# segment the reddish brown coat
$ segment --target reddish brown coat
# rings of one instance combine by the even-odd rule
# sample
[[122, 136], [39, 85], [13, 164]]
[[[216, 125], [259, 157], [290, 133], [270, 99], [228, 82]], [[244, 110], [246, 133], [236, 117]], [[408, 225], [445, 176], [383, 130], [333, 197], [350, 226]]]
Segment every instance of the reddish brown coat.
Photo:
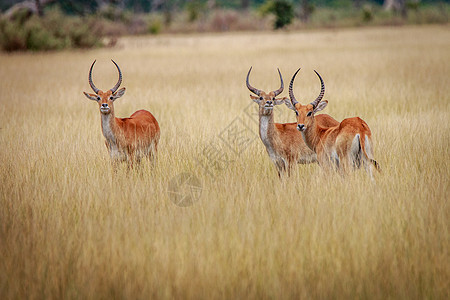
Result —
[[149, 111], [143, 110], [139, 110], [134, 113], [128, 118], [115, 118], [114, 101], [123, 96], [125, 92], [125, 88], [118, 89], [122, 80], [122, 75], [119, 66], [113, 61], [117, 68], [119, 73], [119, 79], [116, 85], [111, 89], [104, 92], [96, 88], [92, 80], [92, 69], [96, 61], [93, 62], [89, 74], [89, 84], [96, 94], [88, 93], [84, 93], [87, 98], [97, 102], [100, 110], [102, 131], [106, 140], [105, 143], [108, 150], [113, 161], [128, 161], [131, 166], [134, 161], [139, 161], [143, 157], [151, 157], [156, 154], [160, 133], [159, 125], [156, 119]]

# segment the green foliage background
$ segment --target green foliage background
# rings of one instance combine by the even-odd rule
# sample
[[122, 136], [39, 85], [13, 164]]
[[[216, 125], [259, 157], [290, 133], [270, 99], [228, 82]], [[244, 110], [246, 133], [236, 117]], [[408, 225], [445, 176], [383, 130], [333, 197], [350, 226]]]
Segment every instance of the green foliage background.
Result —
[[[28, 10], [17, 10], [13, 13], [8, 13], [8, 9], [22, 1], [12, 0], [5, 0], [0, 3], [0, 10], [7, 13], [0, 16], [0, 48], [6, 51], [41, 50], [59, 50], [69, 48], [89, 48], [101, 46], [105, 44], [114, 45], [117, 37], [125, 35], [171, 33], [238, 31], [258, 31], [284, 28], [288, 26], [290, 30], [314, 28], [328, 28], [379, 25], [427, 24], [432, 23], [447, 24], [450, 16], [450, 7], [448, 3], [435, 0], [423, 0], [419, 2], [407, 1], [406, 6], [409, 13], [406, 18], [395, 12], [387, 12], [382, 8], [383, 0], [372, 0], [368, 1], [356, 0], [233, 0], [229, 1], [221, 0], [212, 1], [204, 0], [167, 0], [163, 1], [151, 0], [111, 0], [102, 2], [82, 0], [57, 0], [43, 6], [43, 16], [32, 15]], [[111, 38], [108, 43], [105, 37]]]

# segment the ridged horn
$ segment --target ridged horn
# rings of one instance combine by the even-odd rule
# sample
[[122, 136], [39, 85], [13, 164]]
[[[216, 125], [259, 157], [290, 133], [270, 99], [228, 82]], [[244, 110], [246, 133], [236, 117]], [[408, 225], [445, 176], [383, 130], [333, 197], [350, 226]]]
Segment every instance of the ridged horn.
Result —
[[110, 89], [112, 93], [115, 93], [117, 89], [118, 89], [122, 82], [122, 75], [121, 71], [119, 67], [114, 60], [111, 59], [111, 60], [115, 65], [118, 70], [119, 74], [119, 77], [118, 81], [115, 86], [111, 89]]
[[313, 71], [317, 74], [321, 82], [321, 90], [319, 96], [312, 102], [310, 103], [312, 104], [314, 108], [319, 104], [323, 97], [324, 96], [325, 88], [324, 82], [322, 78], [316, 70]]
[[295, 97], [293, 91], [293, 86], [294, 80], [297, 74], [301, 69], [300, 67], [294, 74], [290, 82], [289, 89], [289, 96], [292, 104], [295, 108], [295, 106], [298, 102]]
[[279, 75], [281, 83], [281, 85], [279, 89], [272, 92], [275, 94], [275, 97], [281, 93], [282, 93], [284, 89], [284, 85], [282, 76], [280, 71], [279, 68], [277, 68]]
[[250, 85], [249, 80], [250, 73], [252, 69], [252, 67], [251, 67], [248, 72], [246, 80], [246, 84], [248, 89], [255, 94], [259, 96], [260, 96], [261, 91], [255, 88]]
[[90, 86], [95, 93], [98, 94], [99, 90], [94, 84], [92, 80], [92, 73], [93, 67], [96, 62], [96, 61], [95, 59], [90, 68], [89, 75], [89, 82]]

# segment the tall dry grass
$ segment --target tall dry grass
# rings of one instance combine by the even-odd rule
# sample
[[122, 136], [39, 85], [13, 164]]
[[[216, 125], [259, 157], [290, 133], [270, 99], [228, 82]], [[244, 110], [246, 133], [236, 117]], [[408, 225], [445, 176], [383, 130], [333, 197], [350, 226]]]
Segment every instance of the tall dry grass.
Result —
[[[450, 130], [449, 113], [450, 33], [447, 27], [432, 26], [292, 33], [268, 33], [139, 38], [122, 39], [120, 48], [56, 53], [0, 55], [0, 294], [2, 299], [21, 298], [228, 298], [422, 298], [445, 299], [449, 294], [449, 220]], [[287, 82], [297, 67], [303, 67], [294, 89], [299, 100], [306, 103], [319, 93], [319, 82], [312, 70], [317, 69], [325, 79], [328, 104], [325, 112], [340, 120], [352, 116], [361, 116], [372, 129], [376, 157], [383, 170], [373, 185], [364, 170], [343, 178], [334, 174], [323, 174], [318, 165], [299, 165], [291, 178], [280, 181], [257, 135], [257, 124], [247, 113], [253, 108], [244, 81], [247, 70], [253, 64], [252, 85], [267, 90], [278, 88], [277, 66]], [[111, 57], [122, 67], [127, 94], [115, 103], [117, 115], [124, 117], [141, 108], [149, 109], [160, 122], [161, 138], [157, 160], [130, 172], [123, 166], [113, 173], [101, 133], [98, 106], [81, 94], [89, 89], [87, 77], [91, 61], [98, 59], [93, 75], [97, 87], [108, 90], [118, 79]], [[184, 172], [194, 174], [202, 184], [201, 197], [190, 207], [179, 207], [172, 202], [167, 186], [173, 177]], [[294, 122], [295, 116], [285, 106], [276, 111], [278, 122]], [[238, 128], [240, 138], [230, 148], [221, 140], [231, 136], [229, 128]]]

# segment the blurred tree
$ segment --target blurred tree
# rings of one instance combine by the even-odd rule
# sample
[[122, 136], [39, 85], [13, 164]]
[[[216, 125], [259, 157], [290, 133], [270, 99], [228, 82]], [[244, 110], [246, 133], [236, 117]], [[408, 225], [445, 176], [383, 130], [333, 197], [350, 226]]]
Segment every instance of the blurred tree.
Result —
[[152, 12], [159, 10], [164, 4], [165, 0], [155, 0], [151, 1], [151, 11], [154, 11]]
[[394, 11], [401, 14], [402, 17], [405, 18], [407, 17], [406, 1], [404, 0], [385, 0], [383, 6], [385, 10]]
[[159, 0], [159, 1], [162, 5], [163, 12], [164, 16], [164, 22], [166, 26], [170, 26], [173, 20], [173, 15], [176, 10], [178, 10], [179, 2], [183, 2], [180, 0]]
[[188, 18], [189, 22], [193, 22], [197, 20], [204, 12], [206, 8], [206, 3], [202, 3], [202, 1], [198, 0], [190, 0], [185, 6], [186, 12], [187, 10]]
[[278, 29], [282, 28], [291, 23], [294, 16], [294, 9], [293, 5], [290, 1], [286, 0], [268, 0], [261, 8], [261, 13], [264, 15], [271, 14], [275, 15], [274, 29]]
[[207, 6], [209, 10], [215, 9], [217, 4], [216, 5], [216, 1], [214, 0], [207, 0]]
[[244, 10], [248, 10], [248, 9], [250, 5], [250, 0], [241, 0], [241, 8]]
[[313, 12], [315, 7], [313, 6], [315, 5], [311, 4], [308, 0], [301, 0], [301, 11], [300, 18], [303, 22], [307, 23], [309, 20], [310, 16]]
[[82, 15], [91, 14], [95, 12], [96, 12], [100, 5], [96, 2], [98, 1], [80, 0], [73, 1], [69, 0], [58, 0], [57, 2], [58, 4], [64, 12], [73, 15]]
[[18, 3], [13, 4], [5, 13], [6, 17], [10, 17], [15, 14], [19, 11], [21, 11], [25, 12], [30, 16], [34, 14], [41, 16], [43, 15], [43, 7], [56, 1], [54, 0], [34, 0], [32, 1], [15, 1]]
[[37, 14], [41, 17], [43, 16], [43, 10], [40, 0], [35, 0], [36, 10], [37, 10]]

